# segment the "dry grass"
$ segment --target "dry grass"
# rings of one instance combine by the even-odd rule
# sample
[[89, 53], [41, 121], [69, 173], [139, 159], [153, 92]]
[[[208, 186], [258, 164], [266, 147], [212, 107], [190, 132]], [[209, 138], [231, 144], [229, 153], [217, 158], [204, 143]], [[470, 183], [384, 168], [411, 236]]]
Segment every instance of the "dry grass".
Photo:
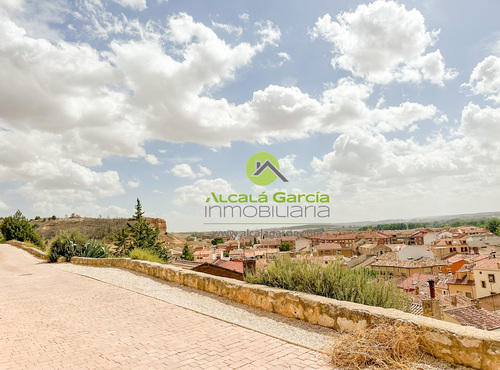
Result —
[[412, 326], [398, 324], [394, 325], [383, 324], [375, 326], [362, 330], [358, 330], [353, 333], [345, 333], [340, 336], [329, 350], [331, 357], [333, 366], [338, 368], [345, 369], [387, 368], [390, 369], [412, 369], [415, 362], [421, 358], [421, 353], [419, 349], [419, 336], [416, 330]]

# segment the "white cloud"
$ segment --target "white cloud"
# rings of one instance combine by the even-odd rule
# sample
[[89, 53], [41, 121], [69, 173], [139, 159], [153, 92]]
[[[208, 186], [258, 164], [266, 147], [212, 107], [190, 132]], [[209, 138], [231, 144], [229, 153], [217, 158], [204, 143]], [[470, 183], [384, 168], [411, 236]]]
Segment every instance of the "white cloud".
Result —
[[285, 176], [294, 176], [299, 175], [305, 172], [305, 170], [295, 168], [294, 162], [296, 157], [296, 155], [295, 154], [291, 154], [277, 160], [280, 166], [280, 172]]
[[233, 25], [217, 23], [212, 21], [212, 27], [220, 29], [230, 34], [235, 34], [235, 36], [239, 37], [242, 35], [243, 31], [244, 30], [240, 27], [234, 26]]
[[491, 100], [497, 103], [500, 103], [500, 57], [490, 55], [487, 57], [476, 66], [472, 72], [468, 84], [462, 85], [469, 87], [474, 94], [479, 94], [484, 95], [486, 99]]
[[267, 44], [274, 45], [272, 46], [277, 46], [279, 41], [281, 37], [281, 32], [278, 26], [275, 26], [272, 21], [267, 21], [257, 22], [255, 23], [259, 28], [257, 32], [262, 38], [262, 48]]
[[90, 217], [106, 216], [115, 217], [125, 217], [131, 213], [122, 207], [114, 206], [99, 206], [97, 197], [91, 192], [86, 190], [70, 189], [62, 189], [55, 191], [51, 189], [47, 190], [40, 190], [35, 184], [26, 184], [17, 191], [25, 198], [31, 201], [31, 209], [34, 213], [42, 215], [57, 215], [60, 217], [64, 215], [69, 215], [73, 213]]
[[10, 208], [7, 204], [2, 201], [0, 201], [0, 211], [5, 211], [10, 209]]
[[[96, 170], [110, 156], [144, 158], [149, 164], [160, 164], [158, 158], [144, 150], [144, 143], [149, 140], [162, 140], [170, 142], [193, 142], [213, 147], [229, 146], [235, 138], [249, 142], [269, 143], [306, 137], [317, 132], [352, 134], [358, 128], [370, 133], [391, 132], [408, 128], [420, 121], [434, 118], [438, 112], [434, 106], [408, 102], [392, 107], [371, 107], [368, 102], [372, 96], [373, 84], [356, 84], [353, 79], [341, 79], [334, 85], [328, 86], [319, 98], [314, 98], [296, 87], [268, 86], [254, 92], [251, 99], [241, 104], [230, 103], [225, 98], [215, 99], [207, 92], [235, 78], [238, 70], [251, 65], [253, 58], [265, 48], [278, 45], [281, 35], [279, 28], [271, 22], [264, 21], [256, 24], [258, 40], [228, 44], [211, 29], [184, 13], [171, 16], [165, 24], [150, 22], [146, 24], [108, 14], [101, 2], [81, 3], [81, 17], [96, 31], [88, 37], [101, 37], [108, 47], [104, 53], [83, 42], [49, 41], [41, 37], [35, 38], [5, 14], [0, 12], [0, 123], [0, 141], [7, 144], [0, 146], [0, 178], [23, 182], [21, 194], [28, 200], [34, 193], [57, 190], [59, 200], [52, 197], [54, 208], [41, 198], [36, 200], [37, 208], [66, 210], [83, 197], [91, 205], [100, 198], [124, 193], [117, 171]], [[212, 171], [202, 166], [195, 169], [183, 159], [172, 171], [177, 176], [194, 179], [209, 175]], [[297, 173], [290, 156], [288, 165], [291, 173]], [[288, 54], [281, 52], [277, 55], [287, 61]], [[89, 206], [89, 211], [95, 212], [96, 207]]]
[[399, 5], [392, 1], [378, 0], [370, 4], [363, 4], [358, 6], [355, 11], [339, 14], [334, 21], [329, 14], [318, 19], [311, 33], [313, 38], [320, 37], [334, 45], [334, 57], [331, 62], [334, 67], [350, 71], [353, 75], [365, 78], [371, 82], [385, 84], [395, 81], [419, 82], [425, 79], [436, 84], [442, 84], [444, 80], [451, 79], [457, 76], [455, 72], [445, 67], [439, 50], [425, 54], [427, 48], [435, 44], [439, 31], [427, 32], [422, 14], [417, 9], [407, 10], [404, 5]]
[[134, 181], [130, 180], [132, 181], [128, 181], [127, 185], [131, 188], [138, 188], [140, 186], [140, 182], [138, 181]]
[[291, 60], [291, 58], [289, 54], [285, 52], [279, 52], [278, 55], [281, 59], [280, 63], [279, 61], [279, 66], [281, 66], [286, 62]]
[[482, 108], [475, 104], [471, 103], [464, 107], [461, 120], [460, 133], [466, 137], [473, 140], [473, 142], [477, 144], [477, 149], [486, 156], [496, 161], [500, 159], [500, 108], [493, 108], [488, 106]]
[[428, 143], [421, 145], [412, 140], [387, 140], [382, 134], [372, 135], [361, 131], [355, 135], [342, 134], [335, 141], [332, 152], [324, 155], [322, 159], [314, 158], [311, 164], [314, 170], [320, 173], [328, 173], [334, 181], [341, 182], [339, 174], [345, 175], [343, 186], [347, 186], [355, 180], [367, 179], [369, 183], [357, 186], [361, 188], [391, 185], [397, 187], [403, 183], [424, 182], [441, 176], [460, 175], [470, 171], [468, 159], [460, 153], [466, 146], [466, 141], [462, 139], [447, 141], [440, 136], [429, 138]]
[[121, 5], [124, 7], [127, 7], [137, 11], [141, 11], [146, 9], [147, 7], [146, 0], [112, 0], [112, 1]]
[[249, 14], [245, 13], [242, 14], [241, 15], [240, 13], [239, 18], [245, 22], [248, 22], [250, 18]]
[[212, 180], [202, 179], [198, 180], [192, 185], [185, 186], [174, 190], [177, 195], [174, 204], [181, 206], [189, 205], [195, 207], [202, 207], [205, 203], [207, 198], [213, 192], [216, 194], [229, 194], [234, 193], [234, 191], [229, 183], [225, 180], [219, 178]]
[[149, 163], [153, 165], [157, 165], [160, 164], [160, 163], [156, 156], [152, 155], [153, 154], [149, 154], [145, 156], [145, 160]]
[[184, 164], [179, 164], [173, 167], [171, 171], [175, 176], [183, 178], [189, 178], [193, 179], [205, 176], [211, 174], [211, 170], [207, 168], [200, 165], [198, 165], [199, 169], [199, 173], [195, 173], [190, 165], [186, 163], [182, 163]]

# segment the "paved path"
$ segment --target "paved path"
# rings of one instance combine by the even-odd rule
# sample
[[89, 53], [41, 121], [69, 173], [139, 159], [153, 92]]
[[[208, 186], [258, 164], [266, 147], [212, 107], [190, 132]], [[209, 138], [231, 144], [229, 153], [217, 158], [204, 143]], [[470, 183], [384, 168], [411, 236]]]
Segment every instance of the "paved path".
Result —
[[0, 245], [0, 369], [51, 369], [55, 368], [108, 369], [126, 368], [143, 369], [157, 368], [168, 369], [230, 369], [237, 368], [260, 369], [328, 369], [327, 358], [318, 352], [298, 346], [262, 333], [204, 315], [149, 296], [67, 271], [61, 265], [47, 264], [16, 248], [8, 245]]

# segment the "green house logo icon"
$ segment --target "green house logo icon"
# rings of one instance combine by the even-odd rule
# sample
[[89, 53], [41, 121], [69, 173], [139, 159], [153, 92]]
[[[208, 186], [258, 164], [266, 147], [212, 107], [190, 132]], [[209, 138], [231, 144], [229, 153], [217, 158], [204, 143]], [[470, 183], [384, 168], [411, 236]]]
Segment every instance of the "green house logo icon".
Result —
[[254, 184], [263, 186], [268, 185], [272, 183], [279, 177], [284, 183], [289, 181], [281, 174], [278, 160], [271, 154], [266, 152], [260, 152], [251, 156], [248, 160], [246, 164], [246, 173], [248, 177]]

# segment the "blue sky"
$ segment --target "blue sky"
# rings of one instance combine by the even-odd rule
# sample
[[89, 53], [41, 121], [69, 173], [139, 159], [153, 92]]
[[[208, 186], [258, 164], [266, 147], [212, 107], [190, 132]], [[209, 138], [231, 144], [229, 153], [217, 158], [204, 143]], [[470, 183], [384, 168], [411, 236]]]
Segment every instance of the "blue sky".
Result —
[[[136, 197], [140, 198], [148, 216], [165, 218], [170, 231], [209, 230], [203, 219], [203, 204], [209, 192], [249, 194], [282, 190], [291, 193], [321, 192], [330, 195], [331, 223], [500, 211], [500, 27], [497, 17], [500, 7], [497, 1], [308, 1], [221, 1], [101, 0], [55, 1], [5, 0], [0, 5], [0, 215], [9, 215], [20, 209], [27, 217], [78, 214], [91, 217], [126, 217], [133, 214]], [[267, 151], [276, 157], [289, 183], [276, 182], [264, 188], [255, 187], [245, 175], [245, 163], [253, 153]]]

